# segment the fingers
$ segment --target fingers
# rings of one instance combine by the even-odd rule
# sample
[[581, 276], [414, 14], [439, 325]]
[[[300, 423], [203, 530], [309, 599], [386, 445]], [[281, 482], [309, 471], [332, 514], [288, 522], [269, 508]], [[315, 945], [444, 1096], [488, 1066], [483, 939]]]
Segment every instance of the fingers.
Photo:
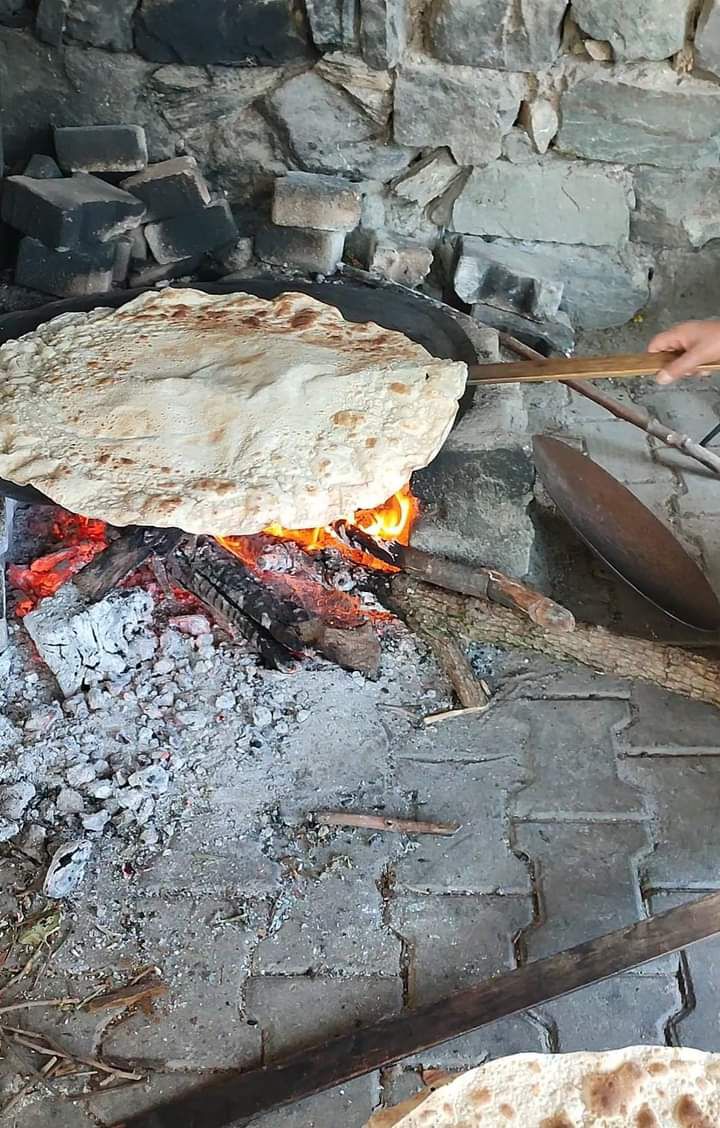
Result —
[[677, 352], [687, 347], [687, 343], [680, 334], [680, 325], [676, 328], [662, 332], [653, 337], [647, 347], [647, 351], [651, 353], [662, 352], [666, 351], [671, 352]]
[[[707, 350], [701, 346], [694, 346], [660, 369], [656, 375], [656, 382], [661, 385], [669, 385], [682, 378], [696, 374], [704, 364], [708, 362]], [[665, 347], [661, 350], [649, 350], [652, 351], [666, 351]]]

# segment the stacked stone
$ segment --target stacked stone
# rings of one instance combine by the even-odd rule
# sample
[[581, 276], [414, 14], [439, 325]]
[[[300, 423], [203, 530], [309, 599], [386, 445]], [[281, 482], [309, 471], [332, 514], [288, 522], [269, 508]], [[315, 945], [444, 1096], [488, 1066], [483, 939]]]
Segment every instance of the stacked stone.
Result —
[[361, 211], [361, 197], [356, 185], [339, 177], [311, 173], [291, 172], [275, 181], [272, 205], [272, 224], [263, 227], [255, 236], [255, 253], [261, 261], [279, 268], [326, 276], [333, 274], [342, 258], [346, 235], [359, 223]]
[[[447, 266], [458, 293], [484, 321], [512, 330], [523, 328], [545, 345], [569, 349], [575, 331], [620, 325], [647, 302], [651, 268], [664, 265], [658, 247], [695, 249], [720, 236], [720, 0], [643, 0], [527, 0], [520, 14], [514, 0], [265, 0], [206, 0], [41, 0], [8, 0], [0, 6], [0, 51], [4, 82], [3, 114], [9, 162], [24, 161], [52, 120], [103, 121], [113, 105], [147, 128], [151, 160], [163, 162], [182, 152], [195, 157], [237, 210], [266, 215], [275, 180], [295, 173], [340, 179], [361, 197], [360, 219], [344, 253], [369, 268], [410, 283], [422, 276], [430, 251]], [[296, 216], [258, 234], [258, 249], [271, 264], [326, 273], [338, 251], [340, 227], [318, 227]]]

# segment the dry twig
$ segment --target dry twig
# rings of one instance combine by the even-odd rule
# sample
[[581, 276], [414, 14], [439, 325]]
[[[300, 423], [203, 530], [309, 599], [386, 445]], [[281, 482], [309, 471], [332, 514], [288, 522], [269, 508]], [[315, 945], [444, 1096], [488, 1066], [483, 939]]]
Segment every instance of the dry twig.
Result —
[[428, 821], [420, 821], [367, 814], [332, 811], [315, 813], [314, 819], [318, 824], [328, 826], [355, 827], [383, 831], [411, 834], [423, 834], [441, 836], [453, 836], [460, 828], [460, 824], [446, 824]]

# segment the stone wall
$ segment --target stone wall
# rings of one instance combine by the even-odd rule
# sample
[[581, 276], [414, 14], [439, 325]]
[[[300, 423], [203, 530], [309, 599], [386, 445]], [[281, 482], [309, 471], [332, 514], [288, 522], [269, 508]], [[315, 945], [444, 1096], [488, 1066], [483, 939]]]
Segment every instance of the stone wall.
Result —
[[274, 179], [290, 170], [339, 175], [358, 183], [362, 196], [361, 231], [380, 231], [386, 243], [409, 238], [436, 251], [436, 259], [457, 276], [457, 293], [485, 321], [512, 329], [520, 313], [557, 347], [570, 348], [574, 330], [622, 325], [644, 305], [657, 246], [699, 247], [720, 236], [720, 0], [440, 0], [38, 0], [0, 0], [0, 49], [6, 170], [19, 172], [32, 151], [52, 152], [50, 126], [125, 121], [144, 125], [153, 162], [184, 153], [193, 155], [241, 218], [265, 207]]

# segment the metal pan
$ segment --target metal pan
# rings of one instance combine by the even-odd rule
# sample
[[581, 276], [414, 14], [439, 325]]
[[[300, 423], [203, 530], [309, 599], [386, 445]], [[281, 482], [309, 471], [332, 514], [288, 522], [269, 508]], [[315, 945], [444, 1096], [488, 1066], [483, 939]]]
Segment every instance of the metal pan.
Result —
[[713, 632], [720, 630], [720, 604], [704, 575], [667, 527], [623, 485], [597, 464], [567, 444], [547, 436], [534, 436], [533, 443], [537, 471], [560, 512], [581, 539], [602, 561], [639, 594], [674, 619], [697, 630]]

